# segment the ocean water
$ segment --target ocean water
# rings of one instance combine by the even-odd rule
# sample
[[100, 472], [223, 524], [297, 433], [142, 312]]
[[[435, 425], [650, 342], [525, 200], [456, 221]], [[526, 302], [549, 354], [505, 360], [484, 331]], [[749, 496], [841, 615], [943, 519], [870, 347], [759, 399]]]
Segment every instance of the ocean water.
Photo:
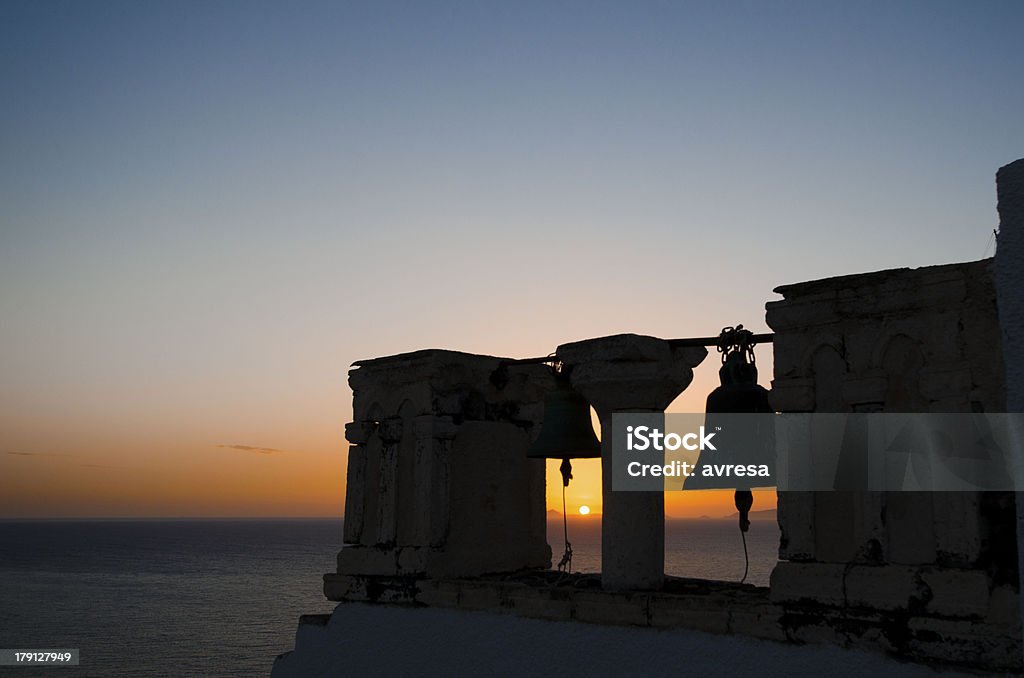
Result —
[[292, 648], [299, 615], [333, 610], [322, 594], [322, 574], [333, 569], [342, 534], [340, 520], [197, 520], [187, 521], [45, 522], [0, 522], [0, 648], [80, 648], [80, 667], [0, 668], [0, 674], [54, 676], [267, 676], [276, 655]]
[[[665, 574], [676, 576], [738, 582], [743, 577], [744, 567], [743, 543], [736, 519], [667, 519], [665, 538]], [[746, 583], [768, 587], [770, 573], [778, 561], [779, 529], [775, 519], [753, 520], [746, 537], [749, 568]], [[568, 524], [569, 540], [573, 549], [572, 571], [599, 572], [601, 544], [600, 521], [592, 518], [571, 517]], [[548, 542], [552, 548], [553, 562], [557, 564], [564, 550], [563, 524], [560, 518], [548, 520]]]
[[[80, 667], [0, 668], [0, 674], [16, 676], [267, 676], [276, 654], [292, 649], [299, 614], [331, 612], [334, 605], [322, 597], [321, 574], [333, 570], [342, 532], [341, 520], [150, 520], [144, 521], [0, 522], [0, 648], [80, 648]], [[669, 520], [666, 532], [666, 573], [722, 580], [738, 580], [743, 570], [742, 546], [735, 522], [722, 520]], [[776, 558], [779, 531], [773, 521], [757, 521], [748, 536], [751, 559], [750, 583], [764, 585]], [[600, 522], [592, 518], [570, 520], [570, 538], [574, 547], [574, 571], [600, 570]], [[550, 521], [549, 536], [556, 563], [562, 552], [562, 522]]]

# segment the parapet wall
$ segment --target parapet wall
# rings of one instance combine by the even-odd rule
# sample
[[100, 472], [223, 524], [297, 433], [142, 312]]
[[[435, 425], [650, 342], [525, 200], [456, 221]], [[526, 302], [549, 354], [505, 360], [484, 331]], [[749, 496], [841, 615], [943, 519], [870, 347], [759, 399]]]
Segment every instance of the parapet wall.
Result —
[[[1016, 612], [1018, 595], [1014, 496], [1006, 492], [779, 492], [780, 560], [771, 579], [771, 599], [786, 607], [788, 616], [842, 642], [863, 623], [857, 616], [876, 616], [879, 645], [898, 652], [922, 646], [937, 659], [969, 663], [971, 658], [985, 657], [988, 664], [1005, 668], [1020, 666], [1020, 624]], [[787, 412], [1005, 412], [1005, 380], [991, 259], [977, 262], [840, 277], [776, 288], [785, 299], [767, 304], [767, 322], [775, 332], [773, 402], [777, 410]], [[821, 627], [821, 620], [835, 614], [853, 623]]]

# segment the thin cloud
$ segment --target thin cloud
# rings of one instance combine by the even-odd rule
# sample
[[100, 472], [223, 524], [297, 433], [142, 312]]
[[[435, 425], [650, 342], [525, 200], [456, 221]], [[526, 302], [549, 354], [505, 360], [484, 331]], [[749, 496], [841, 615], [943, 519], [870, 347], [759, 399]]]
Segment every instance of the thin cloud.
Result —
[[220, 444], [215, 447], [220, 448], [231, 449], [262, 454], [271, 454], [282, 453], [285, 451], [276, 448], [252, 446], [248, 445], [230, 444]]
[[14, 456], [37, 457], [69, 457], [74, 455], [51, 453], [42, 453], [18, 451], [5, 451], [5, 454]]

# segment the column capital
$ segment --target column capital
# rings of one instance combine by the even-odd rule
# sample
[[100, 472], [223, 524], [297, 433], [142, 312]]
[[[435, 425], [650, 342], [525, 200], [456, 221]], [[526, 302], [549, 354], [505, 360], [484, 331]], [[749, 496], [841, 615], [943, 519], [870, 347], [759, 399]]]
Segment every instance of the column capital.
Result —
[[556, 356], [568, 368], [572, 385], [604, 417], [615, 411], [663, 411], [691, 382], [693, 368], [701, 363], [708, 353], [704, 347], [686, 347], [672, 348], [667, 341], [653, 337], [633, 334], [621, 334], [564, 344], [556, 349]]

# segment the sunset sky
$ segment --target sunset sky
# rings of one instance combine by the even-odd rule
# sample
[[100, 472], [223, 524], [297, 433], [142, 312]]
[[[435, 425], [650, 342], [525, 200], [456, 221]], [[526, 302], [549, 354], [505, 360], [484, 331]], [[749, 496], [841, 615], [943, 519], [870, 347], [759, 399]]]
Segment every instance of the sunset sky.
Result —
[[[776, 285], [846, 273], [978, 259], [991, 252], [997, 167], [1024, 155], [1024, 87], [1019, 54], [1024, 2], [297, 2], [7, 2], [0, 10], [0, 517], [109, 516], [321, 516], [342, 514], [346, 452], [342, 428], [351, 415], [347, 369], [356, 360], [433, 346], [513, 357], [545, 355], [566, 341], [626, 331], [666, 337], [703, 336], [738, 322], [765, 332], [763, 307]], [[727, 497], [672, 496], [669, 515], [724, 515], [733, 511]], [[712, 356], [672, 410], [699, 411], [716, 378]], [[580, 465], [570, 504], [600, 509], [595, 472]], [[771, 351], [761, 351], [762, 384], [770, 380]]]

